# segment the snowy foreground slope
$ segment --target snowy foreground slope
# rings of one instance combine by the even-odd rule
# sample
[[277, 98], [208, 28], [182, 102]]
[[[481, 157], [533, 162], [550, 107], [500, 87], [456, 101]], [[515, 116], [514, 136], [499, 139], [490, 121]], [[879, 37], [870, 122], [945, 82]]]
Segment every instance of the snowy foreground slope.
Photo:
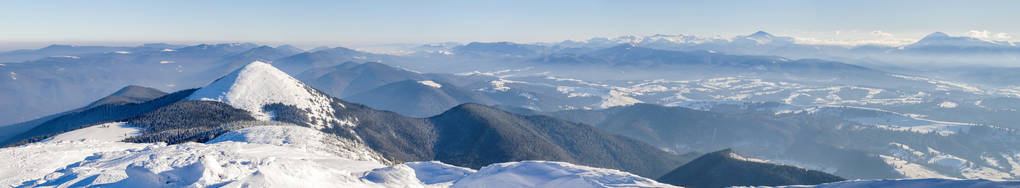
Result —
[[[664, 166], [665, 152], [646, 145], [615, 141], [608, 136], [594, 137], [590, 135], [609, 135], [581, 124], [545, 123], [477, 104], [458, 106], [445, 115], [427, 119], [427, 124], [409, 122], [422, 120], [395, 115], [379, 116], [376, 111], [329, 97], [265, 63], [255, 62], [229, 74], [200, 89], [170, 95], [191, 100], [172, 104], [160, 104], [162, 111], [140, 118], [134, 118], [96, 125], [83, 123], [72, 126], [57, 126], [56, 132], [32, 133], [36, 136], [46, 135], [49, 139], [17, 147], [0, 149], [0, 186], [35, 187], [45, 186], [66, 187], [96, 186], [101, 187], [357, 187], [672, 187], [656, 181], [621, 171], [583, 166], [559, 162], [533, 161], [498, 163], [473, 166], [478, 171], [437, 162], [412, 162], [397, 164], [389, 158], [406, 151], [422, 151], [427, 154], [471, 153], [481, 149], [511, 145], [489, 142], [480, 142], [468, 147], [449, 147], [450, 143], [438, 144], [446, 138], [470, 137], [484, 131], [449, 131], [465, 129], [464, 125], [485, 125], [496, 131], [502, 127], [523, 126], [542, 131], [498, 131], [513, 136], [508, 138], [565, 138], [569, 143], [510, 142], [514, 145], [544, 149], [535, 151], [569, 151], [565, 148], [595, 148], [594, 154], [574, 151], [577, 156], [527, 157], [528, 152], [507, 152], [479, 157], [486, 160], [517, 161], [524, 157], [553, 160], [576, 161], [587, 164], [593, 161], [612, 161], [627, 169], [641, 169]], [[175, 133], [164, 137], [192, 137], [178, 133], [191, 130], [205, 131], [200, 143], [182, 143], [188, 140], [173, 139], [153, 140], [143, 142], [169, 142], [175, 145], [126, 143], [122, 140], [153, 134], [151, 128], [160, 126], [173, 128], [159, 131]], [[168, 119], [203, 119], [205, 114], [240, 114], [246, 118], [228, 121], [214, 120], [164, 125], [153, 123]], [[396, 126], [414, 127], [423, 129], [384, 132], [393, 135], [427, 133], [434, 127], [438, 133], [417, 137], [386, 136], [382, 134], [362, 134]], [[373, 149], [365, 145], [366, 140], [415, 143], [393, 148], [381, 147]], [[467, 166], [473, 163], [424, 155], [428, 157], [406, 157], [400, 161], [439, 160]], [[215, 108], [188, 108], [188, 104], [209, 107], [232, 106], [237, 112]], [[222, 128], [219, 132], [192, 128], [215, 125]], [[538, 129], [543, 126], [574, 127], [569, 129]], [[621, 163], [624, 161], [658, 161], [650, 163]], [[339, 132], [356, 134], [344, 137], [334, 136]], [[293, 123], [258, 121], [254, 119], [287, 121]], [[737, 173], [741, 176], [760, 176], [756, 173]], [[586, 161], [571, 158], [596, 157]], [[254, 118], [247, 116], [243, 111], [254, 113]], [[948, 181], [958, 185], [968, 181]], [[385, 158], [379, 152], [391, 152]], [[647, 147], [637, 150], [617, 149]], [[51, 137], [44, 133], [61, 134]], [[393, 121], [382, 121], [378, 119], [397, 119]], [[719, 178], [729, 182], [733, 178]], [[405, 142], [412, 139], [423, 142]], [[428, 141], [429, 137], [441, 139]]]
[[817, 185], [789, 186], [779, 186], [782, 187], [808, 187], [831, 188], [842, 188], [871, 187], [886, 187], [909, 188], [927, 188], [940, 187], [963, 188], [974, 188], [997, 187], [1020, 187], [1020, 181], [1006, 182], [986, 180], [982, 179], [970, 180], [955, 180], [931, 178], [932, 179], [915, 179], [893, 180], [870, 180], [866, 181], [856, 180]]
[[110, 137], [122, 136], [117, 134], [97, 134], [94, 130], [74, 131], [61, 135], [62, 141], [36, 143], [20, 147], [0, 149], [0, 179], [3, 186], [53, 186], [68, 187], [91, 186], [114, 187], [250, 186], [261, 187], [477, 187], [481, 186], [520, 187], [671, 187], [646, 178], [615, 170], [588, 167], [559, 162], [529, 161], [492, 164], [477, 171], [436, 162], [412, 162], [390, 166], [377, 153], [358, 143], [331, 137], [316, 130], [297, 126], [263, 126], [237, 130], [223, 135], [207, 143], [188, 143], [175, 145], [155, 144], [137, 144], [109, 141]]
[[[207, 143], [190, 143], [174, 145], [125, 143], [111, 140], [124, 137], [125, 129], [131, 129], [122, 123], [109, 123], [109, 125], [69, 132], [55, 137], [62, 139], [30, 144], [25, 146], [0, 149], [0, 177], [0, 186], [25, 187], [49, 186], [66, 187], [96, 186], [103, 187], [313, 187], [674, 187], [621, 171], [589, 167], [560, 162], [532, 161], [497, 163], [476, 170], [454, 166], [435, 161], [406, 163], [389, 166], [377, 153], [358, 143], [333, 137], [313, 129], [296, 126], [261, 126], [242, 129], [226, 133]], [[916, 179], [905, 180], [849, 181], [817, 185], [821, 187], [1019, 187], [1020, 182], [998, 182], [983, 180]], [[101, 128], [112, 131], [96, 131]]]

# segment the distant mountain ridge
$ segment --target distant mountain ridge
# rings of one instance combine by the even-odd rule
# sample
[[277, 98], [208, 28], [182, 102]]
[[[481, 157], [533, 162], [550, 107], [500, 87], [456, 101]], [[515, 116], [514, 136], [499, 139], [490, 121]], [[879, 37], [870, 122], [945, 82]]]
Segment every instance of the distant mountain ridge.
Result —
[[347, 62], [356, 61], [360, 62], [385, 61], [389, 61], [396, 57], [387, 55], [375, 54], [364, 52], [342, 47], [335, 47], [304, 52], [300, 53], [273, 61], [272, 64], [288, 74], [297, 75], [309, 70], [334, 66]]
[[352, 102], [366, 104], [375, 108], [385, 110], [390, 110], [402, 114], [414, 117], [425, 117], [438, 114], [460, 104], [467, 103], [474, 103], [486, 105], [492, 105], [499, 104], [499, 102], [480, 93], [464, 89], [448, 83], [429, 80], [415, 81], [417, 80], [406, 80], [385, 85], [345, 98], [344, 99]]
[[0, 63], [7, 63], [28, 61], [42, 58], [58, 56], [63, 57], [71, 57], [85, 54], [102, 53], [106, 53], [129, 49], [131, 47], [120, 47], [98, 46], [88, 46], [66, 45], [54, 44], [39, 49], [31, 50], [17, 50], [5, 52], [0, 52]]
[[113, 106], [120, 105], [137, 104], [161, 97], [167, 94], [156, 89], [139, 86], [130, 85], [119, 90], [88, 105], [71, 111], [58, 113], [33, 120], [11, 125], [0, 127], [0, 146], [6, 146], [11, 138], [30, 130], [38, 126], [46, 124], [50, 121], [62, 116], [73, 115], [77, 113], [88, 113], [89, 109], [96, 108], [102, 106]]
[[484, 42], [473, 42], [465, 45], [455, 47], [451, 50], [454, 54], [461, 55], [467, 55], [489, 57], [493, 56], [498, 57], [506, 56], [515, 57], [522, 57], [534, 55], [538, 53], [538, 51], [544, 47], [538, 45], [522, 44], [507, 42], [494, 42], [490, 43]]
[[117, 104], [140, 103], [168, 94], [157, 89], [140, 86], [133, 85], [129, 85], [106, 97], [102, 98], [97, 101], [90, 104], [83, 108], [89, 108], [107, 104]]
[[[198, 87], [218, 77], [253, 61], [275, 62], [284, 65], [289, 63], [303, 66], [311, 62], [276, 61], [290, 57], [296, 59], [306, 52], [292, 46], [284, 45], [276, 47], [262, 46], [250, 43], [225, 43], [221, 44], [201, 44], [188, 46], [165, 44], [149, 44], [133, 47], [107, 47], [99, 52], [86, 50], [91, 48], [81, 47], [74, 56], [46, 57], [19, 63], [0, 63], [0, 70], [5, 76], [0, 82], [0, 88], [5, 98], [19, 99], [0, 102], [9, 108], [0, 108], [0, 124], [9, 124], [29, 120], [47, 114], [68, 110], [69, 106], [83, 106], [95, 99], [121, 88], [110, 86], [141, 85], [161, 90], [177, 90]], [[373, 57], [389, 57], [356, 51], [340, 53], [336, 53], [344, 50], [332, 48], [323, 59], [342, 59], [364, 61], [374, 61]], [[58, 47], [52, 48], [63, 48], [78, 49], [75, 47]], [[0, 60], [5, 56], [0, 53]], [[336, 65], [328, 63], [324, 66]]]
[[146, 113], [181, 100], [191, 94], [194, 90], [183, 90], [148, 100], [142, 103], [116, 103], [106, 104], [88, 108], [84, 108], [58, 114], [54, 117], [41, 118], [39, 124], [29, 125], [15, 125], [18, 126], [23, 126], [30, 129], [18, 134], [0, 143], [5, 147], [21, 145], [42, 140], [57, 134], [85, 127], [100, 123], [122, 120]]
[[[882, 110], [847, 107], [801, 107], [773, 102], [697, 102], [682, 106], [670, 107], [648, 104], [637, 104], [598, 110], [572, 110], [556, 112], [531, 112], [549, 115], [571, 121], [589, 124], [607, 132], [632, 138], [678, 153], [715, 151], [726, 148], [731, 148], [745, 155], [823, 171], [843, 177], [854, 179], [937, 177], [1016, 179], [1007, 172], [1016, 167], [994, 162], [985, 162], [990, 158], [996, 161], [1017, 160], [1011, 146], [1019, 142], [1013, 129], [982, 125], [964, 125], [926, 121], [912, 117]], [[997, 174], [989, 177], [975, 172], [980, 169], [988, 174]], [[936, 129], [925, 130], [928, 126]]]
[[665, 35], [659, 34], [647, 36], [622, 36], [611, 39], [607, 38], [595, 38], [585, 41], [566, 41], [553, 44], [562, 48], [603, 48], [616, 45], [628, 44], [649, 48], [688, 51], [704, 50], [731, 54], [752, 55], [774, 55], [792, 58], [817, 58], [831, 60], [852, 62], [864, 59], [887, 61], [891, 63], [908, 63], [936, 62], [947, 65], [963, 62], [967, 57], [982, 56], [983, 61], [990, 61], [994, 64], [1001, 64], [1009, 62], [1016, 57], [1020, 49], [1015, 42], [1003, 41], [993, 41], [964, 36], [951, 36], [942, 32], [934, 32], [913, 43], [900, 46], [893, 46], [878, 44], [861, 44], [852, 46], [798, 43], [793, 37], [776, 36], [763, 31], [759, 31], [748, 35], [736, 36], [731, 38], [703, 37], [688, 35]]
[[400, 81], [409, 80], [424, 80], [425, 76], [420, 74], [392, 67], [384, 64], [372, 62], [360, 63], [350, 62], [337, 65], [308, 71], [296, 76], [298, 78], [306, 81], [313, 87], [320, 88], [325, 92], [333, 96], [341, 98], [347, 97], [379, 87], [388, 84]]
[[1020, 47], [1018, 47], [1009, 42], [997, 41], [988, 41], [970, 37], [956, 36], [950, 36], [947, 34], [940, 32], [935, 32], [926, 36], [915, 43], [902, 47], [906, 50], [917, 52], [932, 53], [950, 53], [973, 52], [985, 53], [1007, 51], [1020, 52]]
[[[245, 43], [203, 44], [194, 45], [148, 44], [132, 47], [97, 47], [56, 45], [42, 49], [16, 52], [34, 54], [34, 58], [20, 63], [0, 63], [0, 71], [5, 75], [0, 81], [0, 97], [19, 99], [0, 102], [0, 115], [0, 124], [11, 124], [66, 110], [71, 106], [81, 106], [124, 85], [142, 85], [168, 91], [198, 87], [210, 80], [255, 60], [268, 62], [292, 76], [340, 65], [347, 62], [377, 62], [429, 72], [452, 73], [483, 70], [522, 69], [539, 73], [546, 71], [583, 79], [601, 79], [605, 75], [623, 71], [639, 74], [628, 74], [616, 79], [635, 80], [687, 77], [683, 79], [702, 77], [730, 76], [745, 73], [756, 75], [772, 74], [776, 77], [789, 78], [795, 81], [822, 81], [885, 77], [873, 67], [862, 67], [856, 65], [857, 58], [840, 58], [847, 54], [858, 53], [874, 53], [876, 57], [889, 55], [899, 57], [928, 55], [911, 55], [910, 48], [901, 49], [876, 46], [862, 46], [856, 49], [828, 46], [789, 44], [789, 37], [777, 36], [763, 31], [730, 39], [704, 38], [686, 35], [656, 35], [644, 37], [621, 37], [617, 39], [593, 39], [588, 42], [576, 42], [525, 44], [506, 42], [478, 42], [461, 45], [446, 44], [433, 46], [434, 53], [419, 53], [408, 55], [390, 55], [369, 53], [341, 47], [326, 48], [304, 51], [285, 45], [274, 47]], [[347, 97], [375, 87], [368, 87], [349, 92], [331, 91], [317, 82], [297, 76], [332, 95]], [[1014, 49], [1016, 44], [997, 42], [981, 42], [982, 45], [994, 44], [995, 49]], [[894, 79], [865, 79], [867, 85], [893, 83]], [[971, 42], [977, 39], [963, 37], [935, 37], [943, 35], [933, 35], [928, 41], [961, 38]], [[1009, 59], [1012, 53], [1007, 50], [994, 52]], [[934, 60], [958, 60], [973, 58], [963, 56], [956, 58], [934, 58]], [[710, 68], [690, 69], [695, 65], [704, 65]], [[61, 55], [45, 54], [51, 51], [60, 51]], [[807, 56], [802, 54], [831, 54], [820, 56]], [[998, 54], [979, 58], [999, 58]], [[686, 71], [686, 74], [670, 74], [676, 71]], [[797, 71], [807, 71], [808, 75], [801, 74]], [[368, 84], [379, 87], [384, 84]], [[805, 57], [820, 59], [801, 59]]]
[[[10, 146], [49, 139], [52, 135], [101, 123], [124, 122], [142, 129], [142, 135], [128, 139], [132, 142], [163, 142], [172, 144], [207, 141], [223, 133], [255, 125], [267, 119], [312, 128], [365, 144], [393, 161], [438, 160], [463, 166], [478, 167], [502, 161], [525, 160], [553, 160], [628, 171], [647, 177], [658, 177], [693, 157], [691, 153], [730, 147], [738, 151], [851, 178], [899, 178], [932, 177], [1015, 179], [1017, 166], [1008, 161], [1020, 161], [1013, 149], [1018, 137], [1010, 118], [1018, 109], [1013, 88], [976, 86], [937, 77], [912, 76], [850, 62], [734, 54], [721, 50], [654, 47], [635, 41], [596, 48], [580, 45], [569, 48], [552, 44], [479, 43], [459, 49], [421, 55], [383, 55], [342, 48], [323, 48], [306, 52], [287, 46], [274, 47], [243, 43], [180, 46], [152, 44], [110, 52], [90, 53], [67, 57], [47, 57], [26, 62], [0, 64], [0, 97], [9, 96], [13, 99], [0, 101], [0, 119], [24, 122], [12, 127], [0, 127], [0, 138], [0, 144]], [[867, 53], [920, 54], [937, 48], [957, 52], [957, 46], [989, 53], [1012, 53], [999, 47], [1013, 44], [935, 33], [910, 47], [897, 48], [879, 47]], [[769, 53], [804, 50], [790, 38], [759, 32], [726, 41], [741, 41], [741, 53]], [[435, 65], [478, 69], [468, 72], [422, 73], [402, 67]], [[656, 45], [695, 42], [701, 39], [661, 35], [649, 38]], [[591, 78], [560, 76], [558, 71], [588, 74]], [[645, 80], [623, 76], [654, 72]], [[987, 68], [1008, 77], [1011, 69]], [[240, 72], [263, 72], [246, 79]], [[71, 106], [84, 106], [75, 110], [56, 112]], [[691, 79], [674, 79], [673, 75], [696, 77]], [[968, 73], [989, 76], [987, 70]]]

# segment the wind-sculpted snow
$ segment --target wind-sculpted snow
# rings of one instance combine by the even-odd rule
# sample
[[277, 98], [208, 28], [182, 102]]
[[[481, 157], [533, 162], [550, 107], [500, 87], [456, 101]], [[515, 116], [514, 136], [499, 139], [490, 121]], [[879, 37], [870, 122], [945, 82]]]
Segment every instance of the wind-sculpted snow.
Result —
[[0, 149], [0, 157], [5, 160], [0, 160], [0, 186], [17, 186], [27, 181], [41, 178], [57, 170], [64, 168], [69, 165], [79, 162], [95, 153], [108, 152], [123, 152], [129, 150], [144, 148], [153, 144], [141, 144], [117, 142], [107, 142], [70, 141], [66, 142], [50, 142], [29, 144], [23, 146], [6, 148]]
[[363, 144], [355, 141], [328, 134], [311, 129], [295, 126], [258, 126], [232, 131], [221, 135], [207, 143], [212, 144], [224, 142], [240, 142], [256, 144], [264, 144], [293, 147], [331, 153], [347, 159], [367, 161], [377, 161], [386, 164], [390, 163], [389, 161]]
[[470, 175], [476, 172], [476, 170], [446, 164], [436, 161], [430, 161], [426, 162], [409, 162], [401, 164], [414, 169], [417, 177], [421, 182], [428, 184], [452, 184], [453, 182]]
[[457, 181], [452, 187], [568, 187], [673, 187], [666, 184], [659, 183], [652, 180], [616, 170], [602, 169], [558, 162], [530, 161], [493, 164], [482, 168], [477, 172]]
[[109, 187], [318, 187], [476, 187], [483, 185], [490, 187], [549, 186], [572, 187], [671, 187], [654, 181], [621, 171], [588, 167], [558, 162], [530, 161], [491, 164], [478, 171], [436, 162], [412, 162], [390, 166], [374, 157], [379, 155], [359, 143], [351, 142], [340, 144], [326, 143], [332, 141], [348, 142], [344, 140], [331, 139], [316, 130], [295, 126], [262, 126], [236, 130], [225, 134], [207, 143], [187, 143], [175, 145], [155, 144], [131, 144], [119, 142], [52, 142], [32, 144], [19, 147], [0, 149], [0, 155], [9, 160], [0, 161], [0, 183], [6, 186]]
[[167, 146], [151, 145], [139, 150], [133, 150], [99, 153], [36, 180], [24, 183], [31, 186], [69, 186], [76, 185], [122, 187], [158, 187], [207, 186], [224, 184], [236, 186], [248, 185], [261, 187], [266, 186], [353, 186], [363, 184], [354, 172], [362, 171], [382, 167], [381, 163], [374, 161], [360, 161], [341, 158], [329, 153], [300, 148], [262, 144], [254, 144], [235, 142], [225, 142], [214, 144], [189, 143]]
[[123, 122], [115, 122], [96, 125], [60, 134], [38, 143], [29, 144], [25, 146], [4, 149], [0, 149], [0, 155], [6, 160], [0, 160], [0, 175], [0, 186], [15, 185], [35, 177], [43, 176], [50, 172], [85, 158], [95, 152], [118, 151], [145, 147], [147, 144], [135, 144], [119, 142], [126, 138], [138, 134], [139, 130], [128, 125]]
[[273, 118], [272, 112], [266, 111], [264, 107], [270, 104], [292, 105], [299, 109], [306, 111], [306, 116], [311, 127], [318, 129], [328, 128], [337, 125], [354, 126], [353, 122], [339, 119], [334, 116], [335, 110], [332, 105], [334, 100], [329, 96], [318, 92], [294, 78], [266, 63], [256, 61], [241, 68], [194, 92], [188, 99], [193, 100], [208, 100], [224, 102], [234, 107], [252, 112], [253, 116], [260, 120], [269, 120]]

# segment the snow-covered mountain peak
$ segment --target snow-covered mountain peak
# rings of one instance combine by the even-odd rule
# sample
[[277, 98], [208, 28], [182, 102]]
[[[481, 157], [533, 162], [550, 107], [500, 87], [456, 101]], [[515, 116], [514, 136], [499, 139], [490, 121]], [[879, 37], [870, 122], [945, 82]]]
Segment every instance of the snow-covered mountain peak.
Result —
[[752, 34], [747, 36], [749, 38], [771, 38], [775, 37], [773, 35], [763, 31], [758, 31]]
[[989, 48], [1004, 47], [1010, 45], [1006, 43], [991, 41], [971, 37], [963, 36], [951, 36], [945, 33], [941, 32], [935, 32], [928, 35], [923, 38], [915, 43], [908, 46], [906, 48], [929, 47], [970, 47]]
[[267, 104], [282, 104], [306, 111], [309, 126], [316, 129], [331, 127], [335, 124], [353, 126], [352, 122], [338, 119], [334, 116], [336, 110], [332, 107], [334, 99], [310, 87], [269, 64], [259, 61], [255, 61], [227, 75], [196, 91], [187, 100], [200, 100], [224, 102], [234, 107], [251, 112], [259, 120], [273, 120], [273, 113], [264, 109]]
[[949, 36], [948, 34], [941, 32], [935, 32], [923, 37], [926, 39], [944, 38], [948, 38]]
[[746, 36], [738, 36], [733, 40], [748, 40], [752, 41], [756, 44], [760, 45], [769, 44], [775, 45], [782, 44], [791, 44], [795, 41], [790, 37], [784, 37], [776, 36], [766, 32], [762, 31], [758, 31], [754, 33]]

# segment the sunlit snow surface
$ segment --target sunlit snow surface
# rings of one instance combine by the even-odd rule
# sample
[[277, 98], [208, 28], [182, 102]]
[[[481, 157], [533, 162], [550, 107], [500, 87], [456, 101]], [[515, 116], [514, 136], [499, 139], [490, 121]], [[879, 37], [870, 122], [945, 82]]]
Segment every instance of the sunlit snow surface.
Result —
[[411, 162], [386, 167], [376, 153], [358, 142], [335, 144], [336, 140], [313, 129], [295, 126], [263, 126], [232, 131], [207, 143], [189, 143], [174, 145], [152, 144], [133, 144], [97, 139], [84, 139], [97, 141], [75, 142], [70, 141], [37, 143], [19, 147], [0, 149], [0, 156], [8, 160], [0, 161], [0, 183], [7, 186], [48, 186], [69, 187], [90, 186], [113, 187], [204, 187], [213, 186], [242, 187], [247, 186], [262, 187], [474, 187], [485, 185], [492, 187], [549, 186], [572, 187], [670, 187], [657, 182], [621, 171], [588, 167], [558, 162], [530, 161], [492, 164], [477, 171], [436, 162]]
[[[115, 140], [122, 139], [124, 135], [96, 130], [131, 129], [122, 123], [108, 123], [62, 134], [49, 141], [17, 147], [0, 149], [0, 156], [7, 160], [0, 161], [0, 186], [46, 186], [69, 187], [91, 186], [110, 187], [243, 187], [247, 186], [256, 187], [673, 187], [653, 180], [616, 170], [596, 168], [560, 162], [530, 161], [499, 163], [486, 166], [477, 171], [433, 161], [425, 162], [411, 162], [389, 166], [378, 154], [362, 144], [328, 135], [313, 129], [296, 126], [263, 126], [246, 128], [226, 133], [207, 143], [188, 143], [176, 145], [123, 143]], [[820, 185], [826, 187], [1003, 187], [1018, 186], [1017, 182], [996, 182], [980, 180], [919, 179], [906, 180], [851, 181]]]
[[225, 133], [210, 141], [206, 144], [213, 144], [225, 142], [237, 142], [255, 144], [265, 144], [291, 147], [333, 154], [342, 158], [361, 161], [377, 161], [383, 163], [389, 163], [386, 159], [363, 144], [359, 143], [355, 141], [328, 134], [308, 128], [296, 126], [260, 126], [237, 130]]
[[659, 183], [652, 180], [616, 170], [589, 167], [560, 162], [528, 161], [514, 162], [493, 164], [482, 168], [477, 172], [457, 181], [452, 187], [578, 187], [670, 187], [670, 185]]
[[110, 123], [105, 123], [88, 127], [57, 135], [43, 141], [41, 142], [76, 142], [74, 141], [83, 142], [112, 142], [121, 141], [127, 138], [140, 134], [139, 128], [132, 127], [124, 122], [114, 122]]
[[108, 152], [119, 153], [142, 148], [155, 145], [151, 144], [140, 144], [117, 142], [87, 142], [75, 141], [73, 142], [55, 142], [35, 143], [24, 146], [0, 149], [0, 169], [0, 186], [16, 186], [30, 180], [40, 179], [48, 175], [60, 175], [52, 173], [69, 165], [81, 161], [94, 154]]

